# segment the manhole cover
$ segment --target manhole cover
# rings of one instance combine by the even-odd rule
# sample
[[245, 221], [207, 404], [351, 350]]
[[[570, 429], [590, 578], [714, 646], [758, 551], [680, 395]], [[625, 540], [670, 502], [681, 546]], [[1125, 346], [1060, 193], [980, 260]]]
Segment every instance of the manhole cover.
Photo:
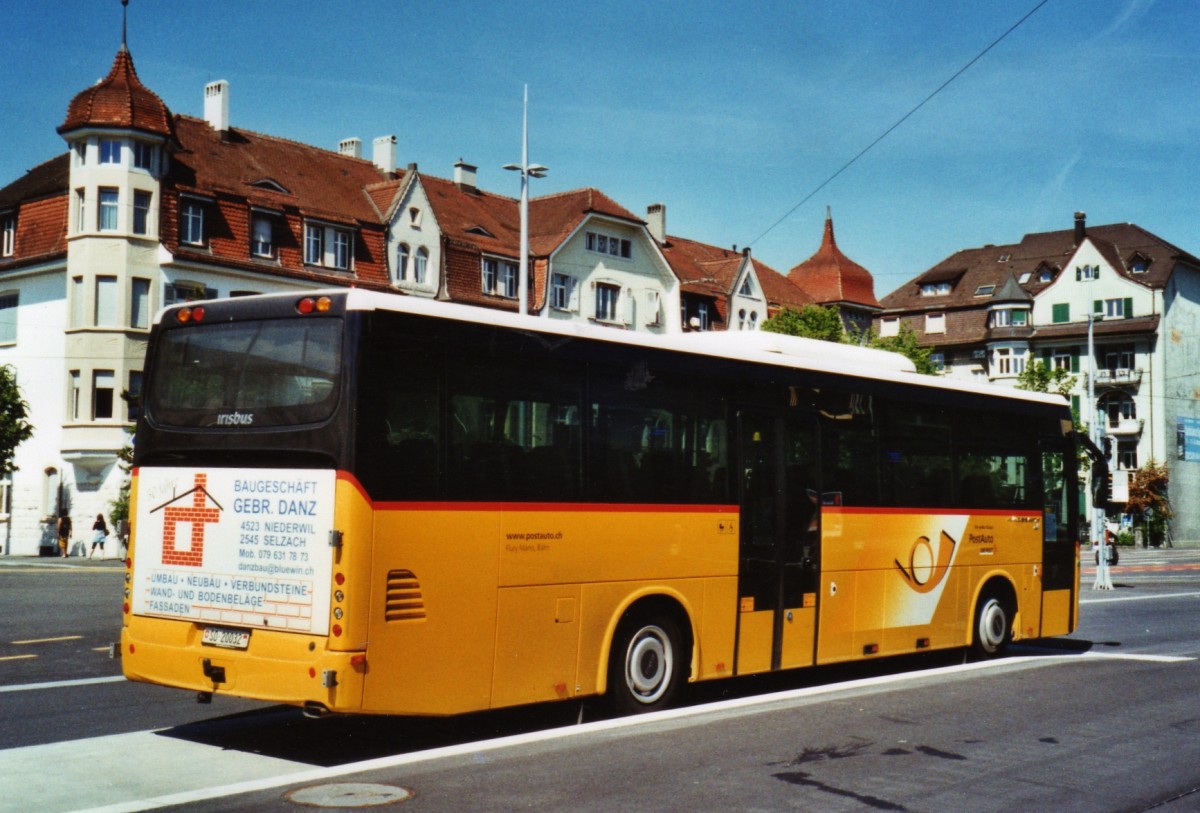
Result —
[[413, 795], [411, 791], [401, 787], [368, 783], [338, 783], [303, 788], [286, 793], [286, 798], [295, 803], [312, 807], [329, 808], [348, 808], [373, 807], [397, 803], [409, 800]]

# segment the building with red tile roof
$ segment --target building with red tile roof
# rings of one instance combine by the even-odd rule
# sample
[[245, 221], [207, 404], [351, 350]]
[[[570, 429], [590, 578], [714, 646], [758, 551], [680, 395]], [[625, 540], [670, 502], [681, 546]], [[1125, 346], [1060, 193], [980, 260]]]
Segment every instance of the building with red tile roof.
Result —
[[[921, 345], [933, 350], [946, 375], [1015, 387], [1023, 370], [1036, 361], [1074, 376], [1070, 396], [1084, 422], [1100, 429], [1114, 472], [1118, 498], [1129, 473], [1153, 460], [1169, 466], [1177, 538], [1200, 539], [1200, 505], [1183, 497], [1200, 486], [1200, 346], [1184, 337], [1200, 335], [1200, 258], [1132, 223], [1088, 226], [1084, 213], [1078, 212], [1072, 229], [1026, 234], [1019, 242], [959, 250], [883, 298], [875, 326], [883, 336], [897, 334], [902, 327], [914, 331]], [[1089, 384], [1096, 402], [1088, 402]]]
[[[18, 450], [19, 471], [12, 480], [7, 552], [31, 553], [54, 536], [48, 519], [64, 509], [82, 519], [107, 510], [125, 475], [115, 463], [135, 414], [119, 395], [140, 390], [142, 360], [153, 313], [182, 300], [351, 285], [505, 310], [516, 310], [521, 222], [519, 200], [478, 188], [475, 168], [460, 160], [449, 179], [397, 165], [394, 135], [376, 138], [369, 161], [356, 138], [328, 150], [239, 128], [230, 116], [230, 86], [222, 80], [204, 86], [202, 118], [175, 113], [139, 78], [130, 52], [122, 43], [105, 78], [70, 97], [59, 131], [68, 149], [0, 189], [0, 362], [15, 365], [39, 432]], [[705, 310], [704, 329], [754, 328], [778, 309], [812, 301], [778, 273], [748, 254], [654, 232], [666, 214], [640, 217], [594, 187], [536, 196], [529, 201], [530, 311], [545, 318], [584, 321], [617, 329], [662, 333], [682, 330]]]

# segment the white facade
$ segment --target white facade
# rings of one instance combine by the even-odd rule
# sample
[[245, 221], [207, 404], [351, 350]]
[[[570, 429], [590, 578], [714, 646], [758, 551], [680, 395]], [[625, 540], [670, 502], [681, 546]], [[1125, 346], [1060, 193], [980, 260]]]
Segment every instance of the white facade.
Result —
[[544, 315], [553, 319], [581, 321], [653, 333], [680, 332], [680, 294], [678, 281], [646, 227], [613, 218], [591, 214], [550, 255]]

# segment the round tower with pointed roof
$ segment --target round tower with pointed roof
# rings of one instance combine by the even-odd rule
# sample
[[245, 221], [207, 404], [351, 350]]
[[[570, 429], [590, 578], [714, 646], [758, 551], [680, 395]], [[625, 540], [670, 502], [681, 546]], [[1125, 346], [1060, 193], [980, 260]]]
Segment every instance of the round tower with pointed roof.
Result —
[[140, 370], [152, 314], [161, 305], [160, 216], [168, 155], [175, 144], [173, 115], [164, 102], [138, 79], [131, 54], [123, 41], [106, 78], [75, 95], [58, 130], [70, 148], [69, 175], [70, 212], [68, 229], [65, 354], [73, 391], [63, 435], [63, 457], [75, 470], [74, 482], [96, 488], [112, 469], [125, 440], [123, 425], [130, 419], [119, 392], [140, 390]]
[[812, 297], [818, 304], [838, 307], [842, 310], [844, 320], [860, 327], [869, 326], [872, 314], [881, 308], [874, 292], [873, 278], [869, 271], [845, 255], [836, 244], [831, 212], [828, 208], [823, 237], [819, 249], [808, 259], [792, 268], [787, 275], [790, 281]]

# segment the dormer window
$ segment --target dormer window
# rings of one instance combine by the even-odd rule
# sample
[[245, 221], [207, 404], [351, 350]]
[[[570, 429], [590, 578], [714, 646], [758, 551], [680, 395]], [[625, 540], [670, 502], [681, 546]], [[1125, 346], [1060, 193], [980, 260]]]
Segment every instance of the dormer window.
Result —
[[1039, 283], [1049, 283], [1055, 278], [1055, 274], [1054, 270], [1043, 265], [1038, 272], [1037, 279]]
[[948, 280], [943, 282], [929, 283], [920, 285], [920, 292], [923, 297], [943, 296], [948, 295], [951, 291], [951, 284]]
[[204, 225], [204, 204], [198, 200], [183, 199], [180, 205], [180, 242], [189, 245], [200, 246], [204, 245], [206, 239]]
[[15, 245], [16, 215], [12, 213], [5, 213], [0, 216], [0, 256], [5, 257], [10, 257], [14, 255]]
[[274, 180], [269, 178], [264, 178], [251, 183], [250, 185], [259, 189], [285, 194], [291, 194], [288, 190], [280, 184]]
[[493, 258], [484, 258], [482, 262], [482, 293], [516, 299], [518, 291], [518, 267], [514, 263]]
[[1144, 255], [1137, 253], [1131, 259], [1128, 265], [1130, 273], [1135, 274], [1143, 274], [1148, 271], [1151, 261]]
[[304, 259], [306, 264], [341, 270], [349, 270], [352, 262], [352, 253], [351, 232], [345, 229], [314, 223], [310, 223], [305, 225], [305, 238]]
[[272, 220], [269, 216], [261, 214], [255, 214], [252, 219], [251, 252], [255, 257], [266, 258], [273, 258], [275, 254], [273, 236], [273, 227]]

